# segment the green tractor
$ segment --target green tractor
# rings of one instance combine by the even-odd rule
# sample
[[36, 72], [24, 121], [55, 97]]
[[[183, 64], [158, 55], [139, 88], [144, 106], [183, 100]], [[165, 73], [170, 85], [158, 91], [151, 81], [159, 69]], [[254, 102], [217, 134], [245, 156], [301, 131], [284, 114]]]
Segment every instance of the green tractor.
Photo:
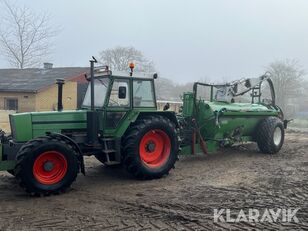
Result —
[[91, 76], [87, 79], [89, 83], [82, 106], [82, 110], [67, 111], [63, 110], [62, 101], [62, 92], [63, 80], [58, 80], [58, 111], [48, 112], [35, 112], [14, 114], [10, 116], [11, 135], [7, 136], [3, 132], [0, 138], [0, 170], [7, 170], [16, 177], [21, 187], [31, 194], [38, 195], [45, 195], [59, 193], [66, 190], [76, 178], [78, 172], [85, 173], [84, 156], [94, 155], [100, 161], [106, 165], [123, 164], [128, 172], [140, 179], [148, 179], [159, 178], [166, 174], [173, 168], [178, 156], [179, 145], [177, 132], [178, 124], [175, 113], [170, 111], [157, 111], [154, 83], [157, 74], [150, 75], [133, 73], [133, 65], [130, 73], [112, 73], [107, 66], [94, 68], [95, 58], [91, 62]]
[[[223, 85], [213, 85], [201, 83], [194, 83], [193, 92], [186, 92], [183, 96], [183, 105], [181, 114], [170, 111], [158, 111], [156, 101], [154, 84], [157, 74], [152, 75], [133, 72], [133, 64], [130, 73], [116, 73], [109, 70], [108, 66], [94, 68], [96, 60], [92, 58], [91, 63], [89, 82], [81, 110], [67, 111], [63, 110], [62, 101], [62, 92], [63, 80], [58, 80], [58, 111], [22, 113], [10, 115], [11, 135], [0, 132], [0, 170], [6, 170], [15, 176], [20, 185], [29, 193], [35, 195], [47, 195], [63, 192], [72, 184], [79, 172], [85, 173], [84, 156], [94, 155], [97, 159], [105, 165], [122, 165], [134, 176], [139, 179], [150, 179], [159, 178], [169, 173], [178, 158], [178, 153], [187, 154], [214, 152], [217, 148], [232, 145], [236, 143], [250, 141], [257, 142], [261, 151], [265, 153], [275, 153], [279, 151], [284, 141], [284, 131], [288, 121], [283, 120], [283, 114], [280, 108], [275, 105], [275, 95], [273, 85], [269, 77], [265, 75], [256, 79], [248, 79]], [[261, 86], [264, 81], [269, 82], [270, 99], [261, 100]], [[235, 102], [235, 98], [240, 98], [250, 91], [252, 102], [248, 103]], [[244, 84], [244, 92], [238, 89]], [[204, 98], [205, 95], [209, 95], [208, 99]], [[207, 88], [203, 92], [200, 88]]]

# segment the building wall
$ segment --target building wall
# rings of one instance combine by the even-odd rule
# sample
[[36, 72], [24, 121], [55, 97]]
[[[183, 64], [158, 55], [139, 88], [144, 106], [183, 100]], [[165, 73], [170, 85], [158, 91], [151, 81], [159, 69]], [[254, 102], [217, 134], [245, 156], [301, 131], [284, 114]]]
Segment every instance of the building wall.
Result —
[[167, 101], [157, 100], [157, 106], [158, 110], [163, 110], [163, 109], [167, 102], [168, 104], [169, 102], [170, 108], [169, 107], [168, 111], [173, 111], [178, 113], [180, 111], [180, 107], [184, 104], [181, 102]]
[[77, 108], [80, 109], [82, 105], [84, 98], [85, 95], [87, 90], [88, 84], [89, 83], [77, 83]]
[[35, 110], [36, 102], [36, 95], [33, 93], [6, 92], [0, 92], [0, 110], [4, 110], [5, 108], [5, 100], [6, 98], [17, 99], [18, 101], [18, 112], [34, 111]]
[[4, 130], [6, 132], [10, 132], [9, 116], [9, 114], [11, 114], [15, 113], [15, 111], [1, 110], [0, 111], [0, 129]]
[[[18, 112], [46, 111], [55, 110], [57, 109], [57, 94], [58, 90], [56, 85], [45, 89], [38, 93], [1, 92], [0, 93], [0, 129], [5, 130], [3, 131], [10, 132], [9, 118], [9, 114], [12, 114]], [[66, 82], [63, 86], [63, 104], [64, 110], [75, 109], [77, 108], [77, 82]], [[5, 98], [10, 98], [18, 100], [18, 111], [14, 111], [4, 110], [5, 104]]]
[[[37, 93], [31, 93], [9, 92], [0, 92], [0, 110], [5, 110], [5, 98], [18, 99], [18, 108], [17, 112], [45, 111], [56, 110], [57, 108], [57, 91], [58, 93], [57, 85], [56, 85], [43, 89]], [[73, 82], [67, 81], [63, 86], [63, 105], [65, 110], [73, 109], [77, 109], [77, 82]]]
[[[48, 88], [41, 90], [36, 96], [36, 111], [48, 111], [57, 110], [58, 92], [58, 88], [56, 84]], [[76, 109], [77, 107], [77, 82], [73, 82], [67, 81], [63, 86], [63, 106], [64, 110]]]

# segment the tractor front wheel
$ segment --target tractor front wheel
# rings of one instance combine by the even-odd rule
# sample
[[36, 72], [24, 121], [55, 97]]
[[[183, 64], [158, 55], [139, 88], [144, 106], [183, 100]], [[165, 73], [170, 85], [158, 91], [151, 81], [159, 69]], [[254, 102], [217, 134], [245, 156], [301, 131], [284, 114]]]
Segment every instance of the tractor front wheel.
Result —
[[17, 179], [21, 187], [22, 187], [29, 193], [35, 195], [45, 195], [61, 193], [69, 187], [76, 178], [79, 169], [79, 165], [76, 152], [70, 144], [60, 138], [45, 137], [41, 137], [30, 141], [21, 148], [17, 155], [17, 163], [14, 172]]
[[267, 117], [261, 121], [257, 128], [256, 135], [256, 139], [259, 149], [264, 153], [273, 154], [279, 152], [282, 146], [283, 145], [285, 132], [283, 123], [280, 118], [276, 117]]
[[124, 157], [123, 163], [127, 170], [137, 178], [142, 179], [148, 179], [159, 178], [166, 174], [168, 174], [171, 168], [173, 168], [177, 159], [178, 151], [178, 139], [175, 126], [169, 119], [161, 116], [149, 116], [137, 120], [129, 129], [126, 133], [123, 144], [124, 150]]

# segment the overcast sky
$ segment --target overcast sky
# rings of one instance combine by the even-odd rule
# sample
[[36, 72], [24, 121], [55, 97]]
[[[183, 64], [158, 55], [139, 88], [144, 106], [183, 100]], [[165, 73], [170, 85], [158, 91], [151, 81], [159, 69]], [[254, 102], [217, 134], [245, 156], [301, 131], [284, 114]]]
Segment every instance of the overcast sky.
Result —
[[[55, 66], [87, 66], [90, 55], [97, 55], [99, 51], [117, 46], [133, 46], [143, 52], [145, 56], [154, 61], [155, 65], [161, 76], [169, 78], [175, 81], [184, 82], [205, 78], [232, 79], [244, 77], [257, 76], [263, 73], [266, 65], [272, 61], [289, 58], [298, 60], [304, 69], [308, 70], [308, 1], [302, 0], [181, 0], [90, 0], [86, 1], [78, 0], [16, 0], [16, 3], [26, 5], [38, 13], [43, 11], [51, 13], [52, 19], [52, 24], [59, 26], [63, 29], [55, 40], [55, 48], [52, 57], [48, 61], [53, 62]], [[0, 62], [0, 68], [7, 68], [7, 64], [3, 58]]]

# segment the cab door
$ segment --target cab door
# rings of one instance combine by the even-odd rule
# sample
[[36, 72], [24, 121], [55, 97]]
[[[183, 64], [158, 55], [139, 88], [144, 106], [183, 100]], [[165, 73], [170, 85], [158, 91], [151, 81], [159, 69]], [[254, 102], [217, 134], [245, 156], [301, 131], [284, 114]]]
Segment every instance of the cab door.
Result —
[[108, 136], [109, 135], [113, 135], [116, 130], [121, 124], [121, 123], [125, 118], [129, 110], [131, 110], [132, 106], [131, 97], [130, 79], [128, 78], [118, 78], [113, 80], [112, 86], [110, 92], [106, 107], [105, 119], [104, 128], [104, 134]]

